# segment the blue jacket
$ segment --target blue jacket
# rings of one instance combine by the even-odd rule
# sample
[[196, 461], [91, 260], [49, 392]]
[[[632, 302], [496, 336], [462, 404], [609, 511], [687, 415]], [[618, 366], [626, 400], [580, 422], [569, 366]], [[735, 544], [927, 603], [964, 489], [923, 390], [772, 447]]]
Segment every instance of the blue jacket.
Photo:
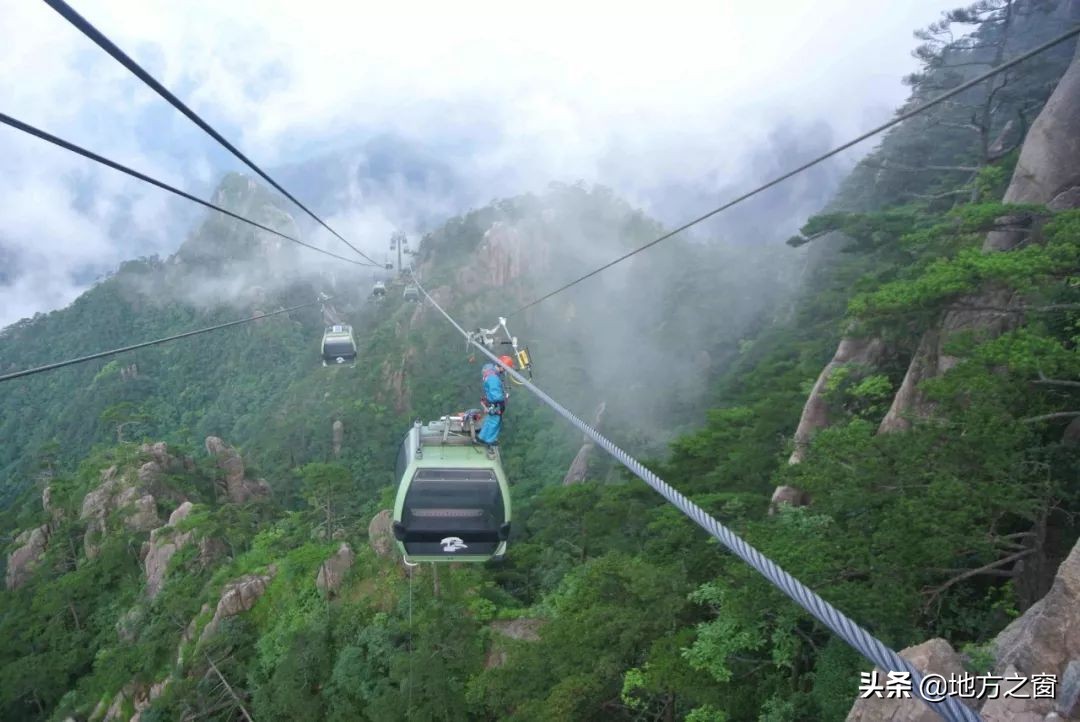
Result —
[[483, 366], [482, 373], [484, 398], [489, 402], [501, 402], [506, 400], [506, 396], [501, 377], [496, 366], [490, 363]]

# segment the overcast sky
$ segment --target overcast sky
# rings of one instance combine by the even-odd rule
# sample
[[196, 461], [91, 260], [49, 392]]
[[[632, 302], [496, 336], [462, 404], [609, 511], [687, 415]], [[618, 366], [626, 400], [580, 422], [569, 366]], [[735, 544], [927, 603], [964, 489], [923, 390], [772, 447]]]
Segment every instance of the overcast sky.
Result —
[[[867, 3], [863, 0], [661, 3], [635, 15], [630, 6], [546, 1], [530, 13], [512, 9], [519, 3], [355, 2], [248, 0], [73, 0], [74, 7], [264, 167], [293, 163], [388, 133], [429, 148], [469, 148], [459, 171], [477, 198], [489, 199], [543, 188], [550, 180], [603, 182], [659, 216], [672, 189], [693, 187], [703, 198], [761, 178], [758, 167], [776, 138], [815, 132], [817, 143], [837, 142], [885, 119], [907, 94], [899, 79], [914, 69], [912, 32], [957, 3], [943, 0]], [[198, 214], [176, 217], [176, 205], [163, 193], [0, 126], [0, 326], [68, 304], [97, 277], [125, 258], [175, 251]], [[40, 1], [0, 0], [0, 110], [185, 188], [207, 192], [223, 172], [240, 168], [188, 122]], [[335, 216], [341, 232], [362, 248], [382, 250], [390, 223], [385, 212], [349, 195], [351, 206]]]

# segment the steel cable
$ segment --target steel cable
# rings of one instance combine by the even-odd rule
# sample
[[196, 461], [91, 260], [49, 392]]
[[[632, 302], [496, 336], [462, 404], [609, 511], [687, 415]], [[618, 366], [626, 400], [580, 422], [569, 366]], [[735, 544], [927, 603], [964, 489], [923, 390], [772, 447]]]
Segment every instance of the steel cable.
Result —
[[[914, 694], [939, 715], [950, 722], [977, 722], [982, 718], [952, 695], [940, 700], [928, 700], [922, 694], [922, 675], [918, 669], [744, 540], [624, 451], [579, 418], [511, 367], [508, 372], [545, 404], [573, 425], [702, 528], [871, 662], [884, 670], [909, 673]], [[477, 341], [439, 305], [418, 282], [417, 287], [451, 325], [493, 362], [499, 363], [498, 357]]]

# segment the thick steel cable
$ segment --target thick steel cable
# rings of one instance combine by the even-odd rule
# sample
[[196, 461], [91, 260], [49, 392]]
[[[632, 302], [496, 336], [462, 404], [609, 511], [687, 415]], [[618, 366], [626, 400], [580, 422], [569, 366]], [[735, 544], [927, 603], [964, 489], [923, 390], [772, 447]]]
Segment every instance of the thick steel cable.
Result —
[[908, 111], [903, 112], [894, 118], [827, 152], [749, 191], [649, 242], [575, 279], [508, 314], [507, 319], [548, 299], [700, 223], [771, 188], [880, 133], [924, 112], [929, 109], [966, 91], [979, 84], [1063, 42], [1080, 34], [1080, 24], [1053, 39]]
[[368, 266], [372, 265], [339, 255], [307, 243], [193, 195], [138, 171], [60, 138], [40, 129], [0, 112], [0, 123], [4, 124], [86, 158], [94, 161], [210, 209], [289, 241], [326, 255], [355, 265]]
[[[950, 722], [978, 722], [982, 717], [952, 696], [932, 701], [922, 696], [922, 674], [918, 669], [744, 540], [628, 454], [536, 386], [524, 376], [512, 368], [507, 371], [544, 403], [590, 438], [608, 453], [736, 555], [871, 662], [886, 671], [907, 672], [911, 674], [912, 692], [932, 710]], [[422, 293], [452, 326], [493, 362], [499, 363], [498, 357], [478, 342], [438, 304], [422, 286], [414, 281]]]
[[11, 380], [115, 355], [172, 341], [240, 325], [324, 303], [331, 299], [320, 299], [320, 300], [246, 318], [212, 326], [146, 342], [36, 367], [0, 376], [0, 382]]
[[101, 48], [187, 117], [204, 131], [327, 230], [359, 255], [374, 265], [379, 265], [343, 237], [280, 185], [257, 165], [152, 76], [63, 0], [43, 0], [52, 8]]

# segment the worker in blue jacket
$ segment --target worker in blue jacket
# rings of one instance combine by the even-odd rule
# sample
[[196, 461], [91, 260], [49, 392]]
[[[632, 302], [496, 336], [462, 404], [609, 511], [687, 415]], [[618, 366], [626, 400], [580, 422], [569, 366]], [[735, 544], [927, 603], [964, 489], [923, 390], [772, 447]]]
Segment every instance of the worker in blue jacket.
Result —
[[489, 447], [496, 446], [502, 423], [502, 417], [505, 411], [505, 406], [508, 395], [504, 379], [506, 368], [513, 368], [513, 360], [508, 356], [502, 356], [499, 360], [501, 365], [490, 363], [484, 365], [482, 369], [482, 405], [486, 412], [486, 416], [477, 438]]

